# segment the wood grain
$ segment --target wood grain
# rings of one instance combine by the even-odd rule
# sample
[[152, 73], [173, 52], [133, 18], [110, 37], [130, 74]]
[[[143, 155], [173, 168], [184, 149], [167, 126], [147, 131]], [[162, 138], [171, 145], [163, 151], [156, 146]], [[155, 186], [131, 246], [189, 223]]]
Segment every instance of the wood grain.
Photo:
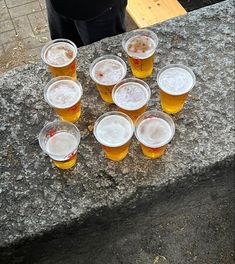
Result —
[[169, 19], [177, 16], [184, 15], [187, 13], [186, 11], [180, 4], [177, 0], [128, 0], [127, 11], [139, 28], [146, 27]]

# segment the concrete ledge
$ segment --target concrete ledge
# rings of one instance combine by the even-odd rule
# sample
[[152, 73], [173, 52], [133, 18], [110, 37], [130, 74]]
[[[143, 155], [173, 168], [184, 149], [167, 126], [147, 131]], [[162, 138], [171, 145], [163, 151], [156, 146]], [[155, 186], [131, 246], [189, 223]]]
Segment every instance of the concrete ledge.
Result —
[[106, 39], [78, 50], [78, 78], [83, 85], [84, 90], [83, 111], [81, 120], [77, 124], [82, 133], [82, 142], [78, 152], [79, 162], [75, 168], [67, 172], [60, 171], [49, 164], [49, 158], [42, 153], [38, 145], [37, 136], [43, 124], [56, 118], [43, 99], [43, 87], [51, 79], [43, 63], [18, 68], [7, 73], [0, 79], [1, 94], [0, 117], [1, 115], [0, 132], [1, 147], [0, 152], [1, 161], [0, 190], [0, 247], [5, 248], [23, 241], [51, 232], [62, 225], [68, 226], [73, 223], [82, 223], [84, 219], [91, 219], [100, 208], [112, 209], [116, 207], [126, 207], [129, 200], [132, 206], [139, 201], [138, 192], [141, 188], [142, 197], [150, 195], [153, 199], [161, 189], [183, 181], [190, 185], [202, 179], [216, 165], [230, 167], [234, 157], [234, 138], [233, 134], [234, 118], [233, 89], [233, 58], [234, 54], [233, 43], [233, 8], [232, 1], [225, 1], [219, 4], [189, 13], [186, 17], [178, 18], [150, 28], [158, 34], [160, 41], [152, 77], [146, 80], [152, 89], [152, 96], [149, 109], [160, 109], [159, 94], [156, 79], [157, 71], [168, 63], [183, 63], [192, 67], [196, 75], [197, 83], [183, 111], [174, 116], [176, 127], [176, 135], [165, 155], [160, 160], [149, 160], [142, 155], [136, 140], [133, 138], [130, 153], [124, 161], [115, 163], [105, 159], [88, 126], [94, 122], [99, 115], [114, 108], [103, 103], [100, 99], [88, 72], [89, 65], [97, 57], [104, 54], [117, 54], [127, 60], [121, 45], [122, 35]]
[[[185, 180], [166, 186], [160, 186], [157, 191], [155, 187], [139, 188], [135, 194], [122, 204], [111, 208], [103, 207], [92, 211], [91, 215], [86, 214], [86, 218], [81, 221], [72, 221], [69, 225], [61, 224], [40, 236], [35, 236], [5, 248], [0, 255], [0, 263], [45, 264], [50, 263], [67, 264], [97, 264], [110, 263], [114, 264], [127, 263], [134, 264], [139, 263], [148, 264], [154, 264], [154, 260], [158, 254], [166, 257], [167, 261], [161, 264], [179, 263], [183, 264], [206, 263], [232, 263], [233, 249], [232, 223], [234, 194], [232, 185], [234, 168], [229, 167], [231, 161], [227, 160], [227, 162], [218, 164], [209, 169], [203, 174], [197, 176], [197, 181], [190, 182], [190, 178], [196, 179], [192, 174]], [[195, 263], [195, 255], [197, 260]]]

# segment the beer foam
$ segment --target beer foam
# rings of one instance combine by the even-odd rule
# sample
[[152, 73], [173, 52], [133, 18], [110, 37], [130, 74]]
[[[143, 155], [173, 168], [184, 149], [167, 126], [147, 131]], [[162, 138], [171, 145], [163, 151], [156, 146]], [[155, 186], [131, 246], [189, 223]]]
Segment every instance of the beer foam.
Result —
[[178, 67], [171, 67], [173, 68], [168, 68], [163, 71], [160, 75], [158, 79], [158, 83], [160, 88], [167, 93], [174, 95], [179, 95], [187, 92], [193, 87], [194, 83], [194, 79], [191, 73], [185, 69]]
[[147, 102], [149, 98], [148, 93], [148, 92], [144, 86], [138, 83], [134, 82], [128, 82], [118, 87], [114, 94], [114, 103], [123, 109], [128, 110], [135, 110], [140, 108], [144, 106]]
[[141, 143], [145, 145], [146, 146], [154, 148], [155, 147], [159, 147], [164, 145], [167, 144], [170, 139], [172, 135], [172, 131], [170, 125], [164, 120], [160, 118], [154, 117], [150, 117], [150, 118], [143, 120], [139, 125], [137, 129], [137, 137]]
[[124, 117], [117, 115], [111, 115], [103, 118], [97, 125], [95, 133], [98, 141], [102, 144], [106, 146], [113, 147], [117, 147], [122, 145], [126, 143], [132, 137], [133, 131], [132, 127], [128, 120]]
[[50, 65], [60, 67], [68, 65], [74, 58], [75, 53], [75, 49], [74, 48], [71, 44], [63, 42], [58, 42], [52, 44], [46, 49], [44, 57], [45, 61]]
[[56, 134], [52, 137], [49, 138], [47, 142], [45, 147], [46, 151], [50, 154], [50, 157], [56, 160], [60, 160], [60, 161], [68, 159], [66, 156], [76, 150], [78, 141], [77, 140], [75, 136], [67, 132], [61, 132], [57, 134]]
[[79, 100], [82, 94], [81, 87], [75, 82], [71, 80], [59, 80], [51, 84], [47, 90], [46, 95], [48, 101], [50, 105], [56, 108], [66, 108], [71, 107], [76, 104]]
[[126, 43], [125, 50], [127, 51], [128, 55], [134, 58], [142, 59], [150, 57], [154, 52], [156, 48], [156, 44], [153, 39], [147, 36], [143, 36], [139, 35], [140, 36], [135, 36], [129, 39]]
[[121, 63], [121, 62], [118, 61], [113, 59], [105, 59], [101, 61], [100, 61], [94, 65], [93, 69], [92, 70], [92, 76], [95, 81], [96, 82], [102, 85], [113, 85], [117, 83], [122, 79], [124, 78], [126, 71], [125, 73], [125, 69]]

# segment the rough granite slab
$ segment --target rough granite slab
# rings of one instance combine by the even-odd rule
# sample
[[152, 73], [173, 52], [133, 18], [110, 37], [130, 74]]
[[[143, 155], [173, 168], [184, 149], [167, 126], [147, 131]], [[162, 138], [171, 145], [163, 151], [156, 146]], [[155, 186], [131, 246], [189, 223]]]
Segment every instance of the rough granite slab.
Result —
[[1, 166], [0, 183], [0, 246], [6, 246], [23, 238], [31, 237], [51, 230], [61, 223], [69, 224], [73, 221], [77, 221], [101, 207], [112, 207], [125, 204], [129, 197], [135, 202], [139, 188], [143, 194], [150, 188], [158, 190], [163, 186], [185, 179], [192, 183], [199, 180], [197, 175], [214, 165], [231, 159], [234, 155], [233, 133], [234, 117], [234, 85], [233, 62], [234, 50], [233, 5], [231, 0], [189, 13], [186, 17], [181, 17], [156, 25], [151, 28], [158, 36], [160, 40], [152, 76], [146, 80], [152, 91], [149, 109], [160, 109], [159, 94], [156, 78], [158, 70], [169, 63], [182, 63], [191, 66], [196, 75], [197, 83], [183, 111], [173, 117], [176, 125], [176, 134], [165, 154], [161, 159], [151, 160], [144, 157], [135, 138], [133, 138], [129, 155], [122, 162], [113, 162], [106, 159], [93, 135], [88, 129], [101, 114], [115, 108], [104, 103], [100, 98], [93, 82], [89, 76], [88, 69], [91, 62], [100, 55], [109, 54], [117, 54], [126, 60], [126, 56], [121, 46], [122, 34], [78, 49], [78, 78], [84, 89], [82, 116], [77, 125], [83, 134], [78, 153], [78, 162], [76, 167], [66, 172], [59, 170], [52, 165], [49, 158], [43, 154], [38, 144], [37, 136], [45, 122], [54, 120], [56, 116], [43, 99], [43, 88], [50, 78], [45, 65], [41, 62], [12, 70], [5, 74], [0, 81], [1, 96], [0, 115], [0, 162]]

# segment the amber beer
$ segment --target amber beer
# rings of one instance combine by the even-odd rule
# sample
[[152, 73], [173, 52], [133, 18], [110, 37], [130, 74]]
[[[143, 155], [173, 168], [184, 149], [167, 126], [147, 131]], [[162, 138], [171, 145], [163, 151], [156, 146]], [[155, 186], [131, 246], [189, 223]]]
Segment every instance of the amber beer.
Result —
[[107, 158], [116, 161], [124, 159], [128, 153], [131, 138], [133, 135], [134, 130], [134, 126], [132, 121], [126, 114], [116, 111], [106, 113], [99, 117], [95, 123], [94, 130], [94, 134], [97, 140], [100, 144]]
[[69, 76], [75, 79], [77, 78], [76, 69], [77, 62], [76, 64], [77, 49], [76, 45], [71, 41], [66, 39], [57, 39], [49, 42], [43, 47], [41, 52], [41, 56], [43, 60], [48, 66], [49, 70], [54, 77], [59, 76]]
[[178, 64], [171, 64], [161, 69], [158, 74], [157, 79], [158, 85], [160, 89], [160, 96], [161, 104], [163, 111], [172, 114], [178, 113], [183, 107], [185, 102], [187, 99], [189, 92], [194, 86], [196, 82], [196, 78], [192, 70], [184, 65]]
[[59, 116], [63, 120], [72, 122], [76, 122], [80, 118], [81, 112], [81, 99], [83, 91], [81, 84], [76, 80], [68, 76], [60, 76], [62, 77], [53, 78], [46, 86], [44, 90], [44, 97], [46, 101], [54, 110]]
[[158, 44], [158, 39], [155, 33], [149, 30], [143, 29], [138, 29], [127, 33], [122, 42], [123, 49], [125, 50], [128, 55], [128, 61], [130, 65], [133, 75], [138, 78], [145, 78], [151, 75], [153, 70], [154, 56], [155, 51]]
[[144, 113], [137, 119], [135, 133], [136, 137], [140, 143], [142, 150], [144, 155], [150, 158], [157, 158], [163, 155], [166, 149], [168, 144], [174, 136], [175, 130], [175, 126], [173, 121], [170, 116], [162, 112], [154, 110], [150, 111]]
[[109, 103], [113, 103], [112, 96], [112, 92], [114, 85], [115, 85], [121, 80], [125, 77], [127, 70], [125, 62], [120, 58], [118, 56], [112, 55], [106, 55], [96, 59], [91, 65], [90, 68], [90, 75], [93, 80], [96, 84], [97, 89], [99, 92], [101, 97], [105, 102]]
[[147, 104], [150, 98], [151, 94], [151, 92], [149, 86], [144, 81], [134, 78], [129, 78], [123, 80], [116, 85], [115, 86], [113, 90], [112, 95], [114, 103], [118, 106], [119, 111], [120, 111], [126, 114], [131, 118], [133, 122], [144, 112], [145, 112], [147, 108]]
[[80, 141], [80, 133], [76, 126], [69, 122], [65, 121], [55, 121], [45, 125], [41, 131], [39, 135], [39, 144], [43, 151], [50, 156], [56, 166], [61, 169], [68, 169], [72, 167], [76, 164], [77, 156], [77, 151]]

